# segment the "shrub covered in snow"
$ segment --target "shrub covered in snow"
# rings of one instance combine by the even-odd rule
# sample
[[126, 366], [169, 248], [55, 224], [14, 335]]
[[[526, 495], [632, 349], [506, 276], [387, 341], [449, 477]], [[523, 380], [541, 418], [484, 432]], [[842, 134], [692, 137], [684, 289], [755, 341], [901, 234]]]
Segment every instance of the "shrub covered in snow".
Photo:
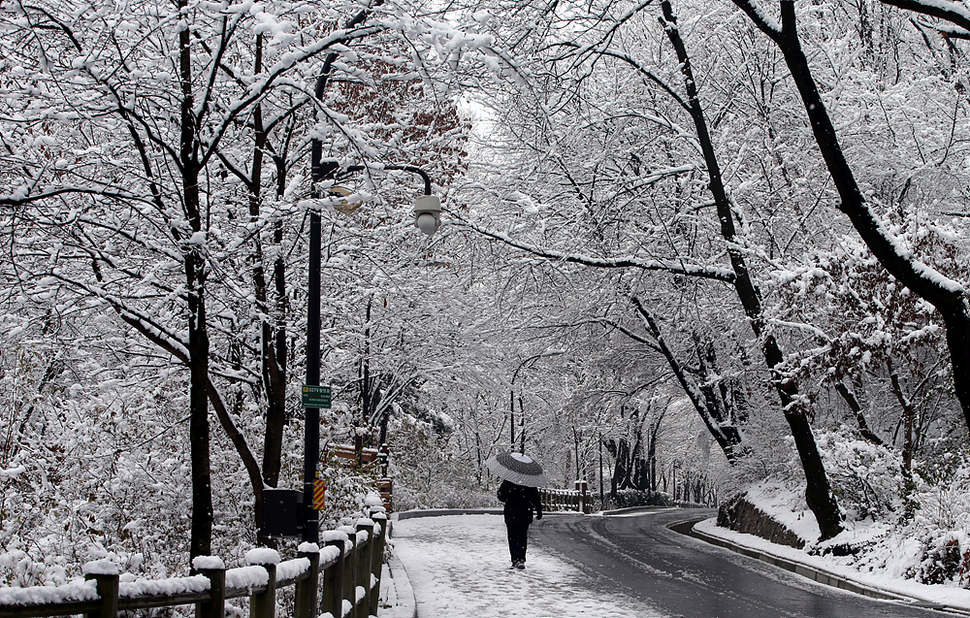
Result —
[[900, 454], [892, 448], [873, 444], [845, 426], [835, 431], [817, 431], [817, 442], [833, 487], [845, 516], [843, 533], [823, 543], [818, 543], [818, 527], [804, 500], [804, 483], [792, 449], [791, 456], [794, 473], [786, 475], [776, 470], [773, 478], [748, 485], [744, 499], [805, 540], [807, 551], [828, 556], [835, 562], [867, 572], [877, 572], [887, 576], [907, 578], [926, 584], [957, 585], [970, 588], [970, 465], [964, 463], [967, 459], [966, 445], [935, 450], [932, 460], [914, 462], [912, 472], [905, 471]]
[[844, 425], [837, 430], [828, 432], [818, 432], [816, 440], [835, 494], [848, 520], [882, 519], [890, 514], [899, 512], [902, 507], [906, 476], [903, 472], [903, 463], [898, 453], [882, 445], [878, 445], [863, 439]]
[[674, 502], [668, 493], [662, 492], [654, 492], [635, 490], [618, 490], [615, 494], [611, 494], [610, 499], [614, 508], [623, 508], [641, 506], [673, 506]]
[[389, 443], [391, 451], [391, 468], [394, 481], [394, 509], [399, 511], [426, 508], [473, 508], [498, 506], [496, 492], [498, 484], [490, 486], [490, 480], [476, 472], [469, 457], [456, 453], [451, 426], [434, 419], [422, 420], [403, 414], [392, 419], [389, 425]]

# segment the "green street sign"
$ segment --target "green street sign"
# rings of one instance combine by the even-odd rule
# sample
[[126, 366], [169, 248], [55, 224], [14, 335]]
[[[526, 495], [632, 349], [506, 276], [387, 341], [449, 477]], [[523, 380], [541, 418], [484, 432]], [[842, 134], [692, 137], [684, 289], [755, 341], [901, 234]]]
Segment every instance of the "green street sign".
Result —
[[302, 406], [305, 408], [329, 409], [331, 406], [331, 386], [320, 386], [304, 385], [302, 388]]

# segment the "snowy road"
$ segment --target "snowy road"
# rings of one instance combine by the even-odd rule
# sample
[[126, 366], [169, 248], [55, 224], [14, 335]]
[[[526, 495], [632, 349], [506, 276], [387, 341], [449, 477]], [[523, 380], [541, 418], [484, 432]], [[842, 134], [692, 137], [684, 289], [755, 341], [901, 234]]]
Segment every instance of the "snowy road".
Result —
[[496, 515], [464, 515], [407, 519], [394, 523], [394, 549], [406, 569], [413, 589], [419, 618], [654, 618], [682, 616], [688, 618], [938, 618], [947, 614], [891, 602], [873, 600], [820, 585], [788, 572], [667, 530], [666, 524], [685, 519], [688, 513], [682, 510], [659, 510], [628, 516], [551, 515], [532, 526], [527, 568], [523, 571], [509, 570], [503, 518]]
[[[818, 584], [787, 571], [671, 531], [665, 526], [689, 518], [691, 512], [678, 509], [664, 509], [627, 516], [595, 517], [561, 516], [544, 519], [533, 531], [534, 542], [550, 549], [582, 570], [596, 572], [601, 576], [598, 589], [618, 591], [668, 615], [692, 618], [862, 618], [890, 617], [907, 618], [939, 617], [947, 614], [899, 603], [871, 599]], [[698, 511], [697, 516], [712, 515], [713, 511]]]

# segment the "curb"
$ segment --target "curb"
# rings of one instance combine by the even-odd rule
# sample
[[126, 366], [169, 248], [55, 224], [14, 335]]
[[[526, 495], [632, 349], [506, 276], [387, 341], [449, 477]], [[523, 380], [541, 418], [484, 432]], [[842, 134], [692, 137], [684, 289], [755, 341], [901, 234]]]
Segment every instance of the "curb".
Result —
[[970, 612], [966, 609], [928, 601], [914, 597], [871, 587], [824, 570], [737, 544], [718, 537], [695, 530], [694, 525], [709, 518], [694, 518], [670, 524], [666, 527], [673, 531], [766, 563], [789, 571], [821, 584], [841, 589], [875, 599], [898, 601], [904, 602], [911, 606], [970, 616]]
[[665, 510], [672, 510], [679, 507], [673, 506], [634, 506], [601, 511], [595, 513], [604, 516], [612, 516], [633, 514], [638, 513], [655, 512]]
[[[416, 510], [392, 513], [391, 519], [402, 520], [416, 518], [461, 515], [503, 515], [503, 509], [480, 508], [482, 509], [440, 509]], [[570, 515], [584, 515], [576, 511], [543, 511], [543, 517], [549, 516]]]
[[398, 513], [392, 513], [388, 522], [388, 547], [390, 551], [387, 554], [388, 559], [384, 567], [386, 575], [381, 581], [382, 595], [385, 589], [389, 590], [389, 595], [393, 594], [396, 609], [393, 613], [394, 618], [418, 618], [416, 601], [413, 589], [405, 567], [397, 555], [393, 545], [394, 522], [399, 519]]
[[486, 514], [495, 514], [500, 515], [503, 513], [502, 509], [431, 509], [427, 510], [415, 510], [400, 512], [396, 512], [391, 515], [392, 520], [403, 520], [415, 518], [445, 516], [471, 514], [469, 515]]
[[418, 618], [416, 602], [413, 590], [405, 568], [403, 564], [392, 551], [386, 567], [389, 578], [393, 583], [396, 599], [401, 610], [395, 613], [400, 616], [407, 616], [410, 618]]

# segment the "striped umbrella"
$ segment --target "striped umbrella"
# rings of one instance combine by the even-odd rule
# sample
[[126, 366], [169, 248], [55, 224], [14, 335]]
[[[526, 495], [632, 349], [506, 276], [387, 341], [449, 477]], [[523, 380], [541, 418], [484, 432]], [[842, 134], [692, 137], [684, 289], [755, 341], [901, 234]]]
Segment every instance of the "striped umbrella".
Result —
[[492, 473], [501, 478], [516, 484], [531, 487], [541, 487], [547, 485], [548, 481], [540, 465], [527, 455], [515, 452], [499, 453], [484, 463]]

